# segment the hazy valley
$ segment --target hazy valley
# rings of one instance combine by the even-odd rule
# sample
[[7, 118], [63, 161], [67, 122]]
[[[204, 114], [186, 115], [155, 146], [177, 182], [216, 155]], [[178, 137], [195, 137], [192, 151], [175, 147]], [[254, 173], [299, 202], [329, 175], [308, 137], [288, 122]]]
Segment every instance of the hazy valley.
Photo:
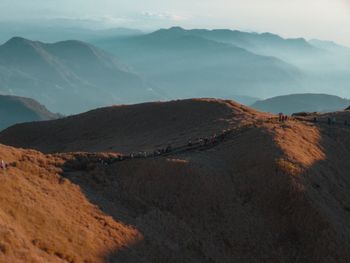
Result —
[[350, 150], [350, 59], [350, 49], [334, 42], [283, 37], [270, 33], [259, 33], [222, 29], [212, 30], [175, 27], [148, 32], [123, 28], [97, 30], [70, 26], [34, 27], [22, 25], [12, 28], [10, 22], [0, 24], [0, 110], [0, 263], [65, 263], [152, 263], [156, 262], [183, 263], [258, 263], [263, 262], [350, 263]]

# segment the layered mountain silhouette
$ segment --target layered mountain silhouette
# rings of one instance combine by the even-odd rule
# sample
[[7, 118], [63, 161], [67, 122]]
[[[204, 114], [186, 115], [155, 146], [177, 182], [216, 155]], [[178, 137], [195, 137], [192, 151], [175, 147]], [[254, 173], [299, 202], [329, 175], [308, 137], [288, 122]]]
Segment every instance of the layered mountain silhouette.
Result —
[[[0, 142], [19, 147], [39, 149], [49, 154], [0, 145], [0, 155], [8, 165], [7, 170], [0, 170], [1, 189], [0, 194], [0, 262], [162, 262], [201, 262], [205, 263], [240, 262], [296, 262], [325, 263], [332, 262], [347, 263], [350, 259], [350, 207], [349, 156], [350, 128], [343, 123], [350, 118], [349, 111], [325, 114], [315, 123], [307, 119], [291, 119], [281, 124], [275, 115], [261, 113], [232, 101], [209, 99], [197, 99], [103, 108], [63, 119], [36, 123], [16, 125], [0, 133]], [[329, 116], [338, 120], [331, 125], [326, 124]], [[166, 152], [152, 151], [166, 148], [170, 142], [172, 148]]]
[[[21, 36], [28, 39], [33, 39], [44, 42], [55, 42], [64, 41], [70, 39], [78, 40], [87, 42], [98, 39], [113, 37], [113, 38], [131, 36], [145, 34], [141, 31], [136, 29], [122, 28], [122, 27], [107, 29], [89, 29], [88, 27], [77, 24], [73, 21], [68, 19], [57, 19], [55, 20], [47, 21], [34, 24], [32, 23], [25, 23], [10, 21], [3, 21], [0, 25], [0, 44], [5, 42], [14, 36]], [[95, 22], [90, 21], [92, 25]]]
[[[168, 29], [162, 29], [152, 33], [133, 37], [119, 38], [107, 38], [95, 42], [95, 44], [118, 55], [138, 72], [171, 91], [175, 91], [181, 87], [185, 87], [194, 91], [192, 96], [209, 96], [233, 98], [232, 94], [262, 97], [270, 97], [295, 93], [327, 93], [332, 85], [332, 93], [341, 96], [349, 96], [348, 89], [348, 84], [350, 80], [350, 49], [346, 47], [327, 41], [315, 40], [307, 41], [303, 38], [287, 39], [271, 33], [256, 33], [222, 29], [211, 30], [199, 29], [188, 30], [178, 27]], [[245, 55], [238, 51], [239, 48], [245, 51]], [[151, 62], [153, 67], [148, 67], [147, 62]], [[213, 90], [217, 90], [217, 94], [210, 94]], [[217, 55], [213, 50], [218, 50]], [[185, 91], [181, 90], [180, 95]]]
[[258, 101], [250, 106], [258, 110], [277, 114], [281, 112], [286, 114], [290, 114], [300, 112], [329, 112], [343, 110], [350, 105], [350, 100], [342, 98], [335, 96], [324, 94], [292, 94], [290, 95], [280, 96]]
[[174, 97], [202, 97], [211, 96], [229, 98], [238, 95], [258, 96], [262, 97], [285, 93], [292, 88], [296, 90], [303, 90], [302, 84], [303, 74], [295, 67], [275, 57], [258, 55], [231, 43], [224, 43], [214, 38], [210, 38], [196, 30], [188, 31], [181, 28], [173, 28], [159, 30], [150, 34], [122, 39], [104, 39], [95, 44], [115, 53], [138, 72], [164, 89]]
[[66, 41], [53, 44], [46, 44], [15, 37], [0, 46], [0, 79], [1, 83], [0, 90], [3, 94], [14, 94], [22, 96], [32, 97], [45, 103], [50, 110], [65, 113], [79, 112], [99, 106], [120, 103], [140, 102], [158, 98], [153, 88], [142, 79], [127, 69], [124, 65], [119, 63], [113, 56], [88, 44], [78, 41]]
[[17, 123], [37, 121], [47, 120], [54, 119], [61, 117], [59, 114], [55, 114], [47, 110], [45, 106], [42, 105], [36, 101], [32, 99], [20, 97], [12, 96], [6, 96], [0, 95], [0, 130], [1, 130]]
[[272, 56], [280, 58], [286, 61], [295, 62], [305, 59], [305, 56], [309, 57], [321, 54], [323, 52], [309, 43], [303, 38], [285, 39], [275, 34], [269, 33], [256, 33], [244, 32], [236, 30], [219, 29], [211, 30], [201, 29], [185, 30], [181, 28], [174, 28], [173, 30], [181, 31], [185, 34], [199, 36], [211, 40], [223, 43], [232, 44], [238, 47], [240, 47], [255, 53], [267, 56]]

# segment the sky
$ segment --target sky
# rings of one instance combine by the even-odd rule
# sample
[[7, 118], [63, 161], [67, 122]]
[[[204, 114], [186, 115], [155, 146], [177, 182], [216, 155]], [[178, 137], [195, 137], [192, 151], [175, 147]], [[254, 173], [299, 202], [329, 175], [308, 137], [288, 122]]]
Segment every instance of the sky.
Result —
[[175, 26], [181, 26], [185, 28], [224, 28], [260, 32], [270, 32], [279, 34], [285, 37], [304, 37], [308, 39], [316, 38], [326, 40], [332, 40], [350, 47], [350, 0], [38, 0], [0, 0], [0, 23], [6, 21], [30, 23], [46, 23], [50, 21], [58, 24], [77, 25], [94, 28], [130, 27], [145, 30], [150, 30]]

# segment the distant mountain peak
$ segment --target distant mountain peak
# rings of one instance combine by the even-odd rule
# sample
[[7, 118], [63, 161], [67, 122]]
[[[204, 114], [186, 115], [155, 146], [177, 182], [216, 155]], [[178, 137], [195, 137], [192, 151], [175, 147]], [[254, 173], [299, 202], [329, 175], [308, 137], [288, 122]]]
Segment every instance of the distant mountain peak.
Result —
[[12, 38], [7, 41], [4, 45], [12, 45], [10, 46], [21, 44], [29, 44], [33, 43], [33, 41], [26, 39], [22, 37], [20, 37], [16, 36]]
[[168, 29], [170, 31], [175, 31], [180, 32], [187, 31], [185, 29], [179, 26], [175, 26]]

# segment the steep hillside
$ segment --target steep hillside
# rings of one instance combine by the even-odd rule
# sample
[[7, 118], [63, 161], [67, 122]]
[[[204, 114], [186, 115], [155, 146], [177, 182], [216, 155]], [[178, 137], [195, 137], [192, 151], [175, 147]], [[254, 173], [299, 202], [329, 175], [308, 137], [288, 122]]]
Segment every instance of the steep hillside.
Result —
[[200, 35], [192, 34], [192, 31], [186, 31], [180, 28], [173, 28], [159, 30], [150, 34], [122, 39], [106, 39], [95, 44], [114, 53], [132, 66], [138, 72], [155, 83], [173, 97], [212, 97], [231, 98], [235, 95], [260, 96], [273, 96], [273, 94], [285, 94], [290, 87], [302, 91], [303, 89], [301, 82], [303, 75], [297, 68], [277, 58], [266, 56], [257, 55], [230, 43], [224, 43], [206, 38]]
[[36, 149], [45, 152], [96, 151], [117, 151], [128, 152], [140, 150], [150, 150], [170, 143], [174, 144], [185, 143], [190, 137], [197, 138], [207, 136], [241, 122], [248, 122], [255, 118], [255, 113], [244, 106], [228, 101], [205, 99], [175, 101], [163, 103], [149, 103], [125, 106], [116, 106], [94, 110], [86, 113], [57, 120], [32, 124], [26, 124], [16, 125], [0, 133], [0, 142], [14, 146]]
[[12, 96], [6, 96], [0, 95], [0, 130], [4, 129], [8, 127], [17, 123], [37, 121], [56, 119], [60, 117], [60, 115], [49, 112], [44, 106], [40, 104], [36, 101], [32, 99], [20, 97]]
[[[25, 262], [28, 258], [34, 262], [157, 262], [243, 262], [268, 262], [345, 263], [350, 261], [350, 181], [348, 176], [350, 152], [350, 129], [321, 123], [315, 124], [293, 119], [280, 124], [273, 115], [262, 114], [228, 101], [206, 100], [190, 100], [159, 104], [149, 104], [116, 108], [105, 109], [104, 116], [118, 116], [122, 109], [141, 115], [151, 125], [133, 126], [121, 126], [123, 132], [133, 132], [134, 143], [130, 142], [129, 150], [144, 149], [138, 138], [148, 142], [162, 144], [170, 129], [163, 114], [171, 118], [181, 108], [191, 109], [190, 113], [177, 115], [179, 146], [186, 144], [185, 148], [176, 148], [163, 155], [120, 159], [116, 153], [62, 153], [50, 155], [0, 146], [0, 156], [10, 164], [8, 170], [0, 172], [1, 187], [0, 196], [0, 226], [6, 235], [0, 237], [0, 262]], [[195, 135], [206, 136], [210, 133], [217, 133], [216, 140], [205, 144], [187, 146], [187, 138]], [[165, 125], [156, 126], [153, 118], [157, 111]], [[160, 105], [169, 109], [164, 113], [164, 107], [154, 111], [146, 110]], [[114, 137], [114, 141], [122, 145], [123, 138]], [[213, 120], [225, 120], [223, 125]], [[71, 134], [79, 134], [79, 130], [72, 130]], [[349, 111], [336, 114], [349, 115]]]
[[277, 113], [282, 112], [286, 114], [290, 114], [300, 112], [329, 112], [342, 110], [346, 108], [350, 104], [350, 100], [342, 98], [335, 96], [324, 94], [294, 94], [290, 95], [274, 97], [269, 99], [258, 101], [251, 106], [252, 107], [258, 110], [266, 112]]
[[151, 86], [121, 64], [111, 55], [83, 42], [75, 41], [66, 41], [53, 44], [46, 44], [17, 37], [11, 39], [0, 47], [0, 78], [1, 86], [0, 91], [4, 94], [13, 94], [21, 96], [31, 97], [45, 103], [50, 110], [69, 114], [79, 112], [100, 106], [117, 103], [138, 102], [158, 98]]
[[142, 237], [136, 229], [110, 217], [89, 201], [81, 189], [73, 183], [59, 175], [62, 171], [59, 167], [65, 161], [57, 157], [47, 156], [35, 151], [24, 151], [0, 145], [0, 158], [5, 159], [9, 166], [7, 170], [0, 170], [0, 263], [6, 263], [33, 262], [37, 263], [56, 262], [83, 262], [90, 263], [107, 262], [109, 254], [133, 245]]

